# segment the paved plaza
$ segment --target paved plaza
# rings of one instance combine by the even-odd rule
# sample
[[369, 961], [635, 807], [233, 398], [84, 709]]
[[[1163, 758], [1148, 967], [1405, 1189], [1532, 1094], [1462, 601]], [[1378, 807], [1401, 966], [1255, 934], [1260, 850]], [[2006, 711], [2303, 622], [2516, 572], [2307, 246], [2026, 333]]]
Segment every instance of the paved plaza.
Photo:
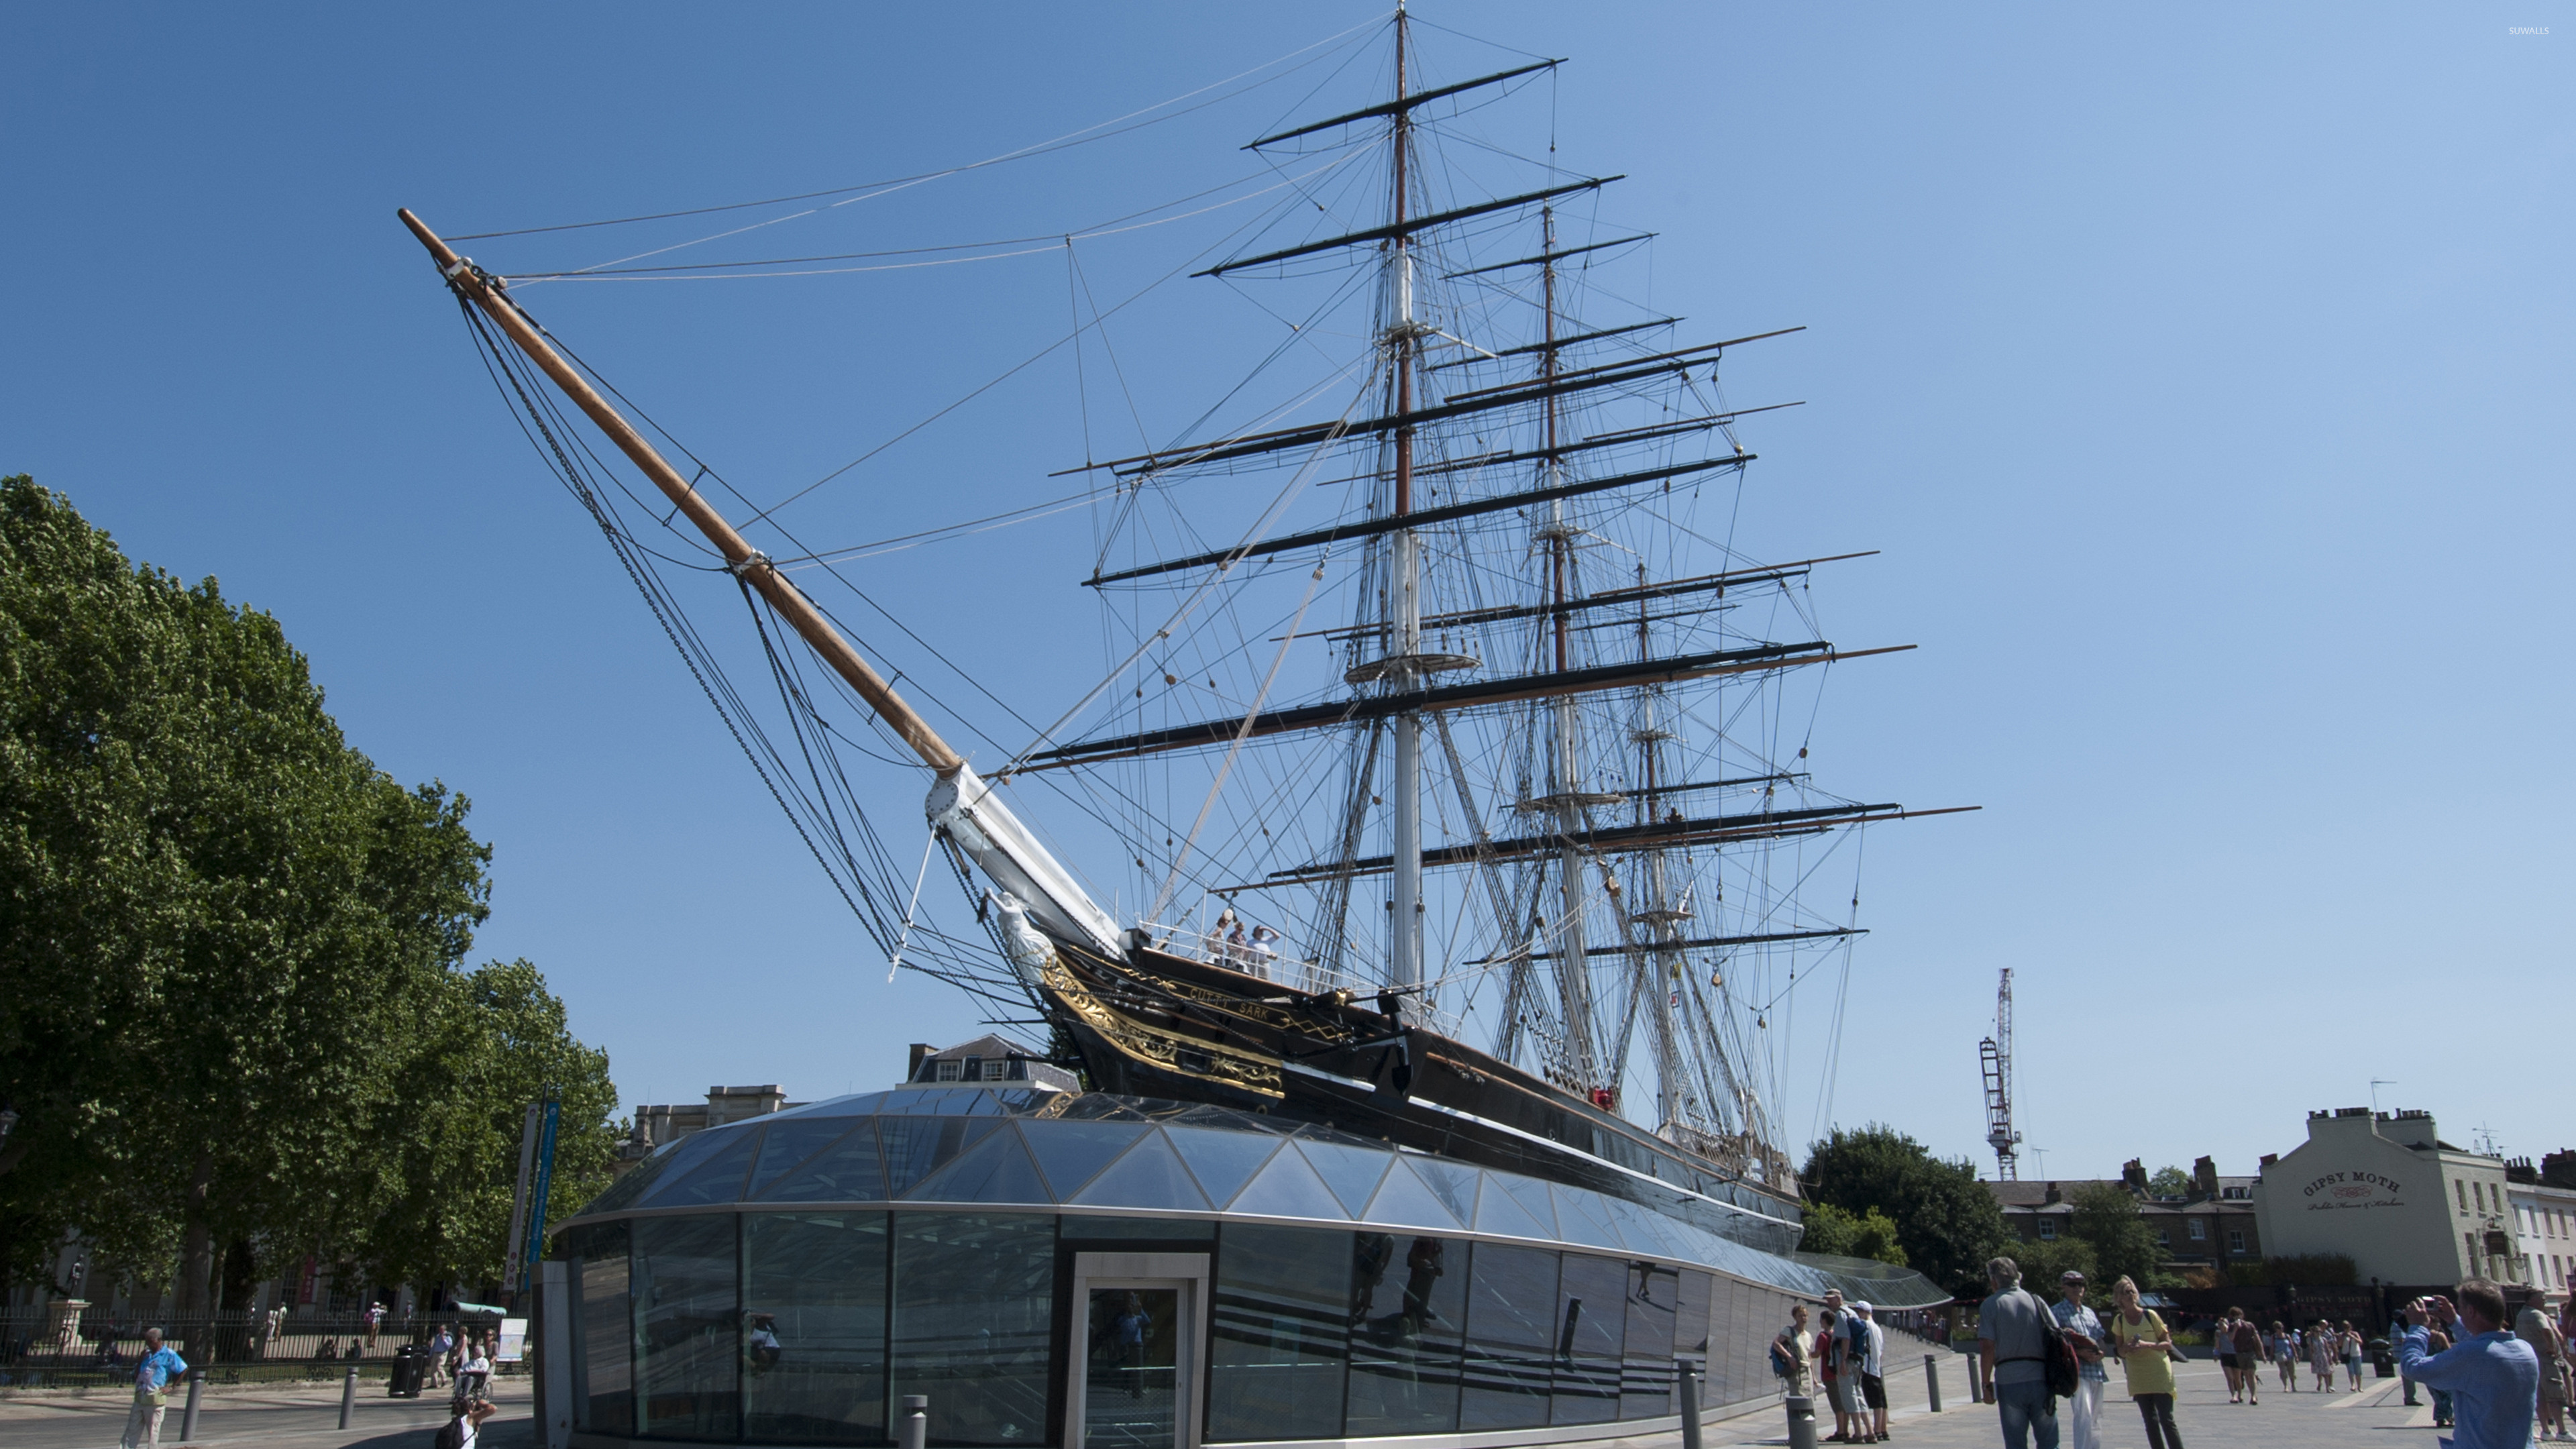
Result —
[[[319, 1386], [278, 1389], [254, 1386], [209, 1390], [201, 1405], [197, 1437], [183, 1442], [193, 1446], [275, 1446], [279, 1449], [426, 1449], [445, 1416], [446, 1396], [434, 1393], [419, 1400], [387, 1399], [380, 1380], [371, 1389], [362, 1385], [350, 1430], [337, 1429], [340, 1388]], [[103, 1391], [80, 1396], [44, 1393], [0, 1400], [0, 1444], [12, 1449], [113, 1449], [124, 1429], [130, 1398]], [[493, 1392], [501, 1411], [485, 1425], [481, 1442], [489, 1449], [531, 1449], [535, 1442], [530, 1388], [524, 1381], [504, 1380]], [[160, 1438], [165, 1449], [180, 1445], [182, 1395], [175, 1393]]]

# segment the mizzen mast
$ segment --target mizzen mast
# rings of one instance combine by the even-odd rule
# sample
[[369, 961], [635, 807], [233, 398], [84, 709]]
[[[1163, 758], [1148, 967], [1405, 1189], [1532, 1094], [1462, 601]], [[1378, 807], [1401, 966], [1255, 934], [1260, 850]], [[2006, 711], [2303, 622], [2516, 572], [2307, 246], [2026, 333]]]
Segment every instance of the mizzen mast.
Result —
[[[1389, 985], [1399, 990], [1421, 986], [1424, 980], [1421, 815], [1421, 711], [1405, 710], [1394, 718], [1391, 838], [1393, 865], [1389, 912]], [[1405, 227], [1413, 108], [1406, 104], [1409, 17], [1400, 3], [1395, 20], [1395, 90], [1392, 139], [1393, 218], [1387, 266], [1394, 318], [1384, 334], [1396, 390], [1395, 417], [1404, 418], [1413, 413], [1414, 379], [1420, 336], [1416, 320], [1410, 236]], [[1387, 607], [1391, 626], [1388, 682], [1400, 692], [1422, 684], [1419, 538], [1412, 528], [1399, 526], [1392, 535]], [[1395, 428], [1392, 514], [1400, 521], [1412, 512], [1414, 426], [1408, 422]]]

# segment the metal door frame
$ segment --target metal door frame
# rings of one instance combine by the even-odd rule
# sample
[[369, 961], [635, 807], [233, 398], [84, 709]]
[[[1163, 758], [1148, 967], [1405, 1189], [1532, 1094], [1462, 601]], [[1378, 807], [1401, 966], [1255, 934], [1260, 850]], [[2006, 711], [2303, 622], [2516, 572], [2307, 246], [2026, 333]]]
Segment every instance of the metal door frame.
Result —
[[1200, 1251], [1181, 1253], [1077, 1252], [1074, 1256], [1066, 1381], [1064, 1449], [1084, 1449], [1091, 1295], [1095, 1289], [1178, 1289], [1179, 1321], [1175, 1326], [1175, 1449], [1200, 1449], [1202, 1346], [1206, 1341], [1210, 1254]]

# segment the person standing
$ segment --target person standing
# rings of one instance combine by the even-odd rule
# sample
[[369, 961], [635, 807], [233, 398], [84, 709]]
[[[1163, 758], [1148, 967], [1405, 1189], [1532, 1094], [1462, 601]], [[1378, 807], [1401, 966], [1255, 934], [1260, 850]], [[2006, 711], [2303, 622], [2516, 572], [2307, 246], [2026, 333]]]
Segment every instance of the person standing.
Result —
[[497, 1410], [497, 1405], [488, 1400], [459, 1398], [451, 1403], [451, 1420], [434, 1435], [433, 1449], [474, 1449], [478, 1445], [480, 1428]]
[[[2437, 1428], [2452, 1427], [2453, 1403], [2450, 1395], [2445, 1389], [2431, 1388], [2431, 1395], [2433, 1414], [2433, 1426]], [[2427, 1352], [2436, 1356], [2447, 1352], [2453, 1346], [2450, 1337], [2438, 1326], [2428, 1329]], [[2401, 1342], [2404, 1337], [2402, 1331], [2399, 1336]]]
[[2087, 1282], [2081, 1271], [2069, 1270], [2060, 1275], [2061, 1301], [2052, 1306], [2052, 1314], [2076, 1353], [2080, 1368], [2077, 1393], [2069, 1402], [2072, 1449], [2097, 1449], [2099, 1416], [2107, 1384], [2107, 1372], [2103, 1366], [2108, 1336], [2098, 1316], [2084, 1304]]
[[2242, 1309], [2233, 1310], [2232, 1339], [2240, 1364], [2245, 1400], [2248, 1406], [2259, 1406], [2259, 1381], [2265, 1358], [2262, 1336], [2251, 1318], [2245, 1315]]
[[2333, 1380], [2333, 1367], [2337, 1352], [2336, 1336], [2330, 1325], [2322, 1318], [2312, 1324], [2307, 1333], [2306, 1350], [2313, 1376], [2315, 1393], [2331, 1392]]
[[2230, 1403], [2242, 1402], [2243, 1388], [2242, 1366], [2235, 1348], [2233, 1328], [2240, 1309], [2230, 1308], [2216, 1317], [2211, 1328], [2211, 1345], [2213, 1354], [2222, 1369], [2226, 1381]]
[[2113, 1284], [2115, 1308], [2111, 1324], [2112, 1342], [2120, 1354], [2128, 1391], [2141, 1410], [2149, 1449], [2184, 1449], [2174, 1417], [2175, 1379], [2172, 1366], [2173, 1347], [2169, 1331], [2155, 1312], [2143, 1308], [2135, 1281], [2124, 1275]]
[[2283, 1322], [2277, 1320], [2272, 1323], [2266, 1343], [2267, 1356], [2276, 1365], [2280, 1382], [2285, 1391], [2296, 1394], [2297, 1341], [2295, 1334], [2286, 1328]]
[[153, 1326], [144, 1331], [145, 1352], [135, 1371], [133, 1403], [121, 1442], [122, 1449], [157, 1449], [170, 1381], [189, 1372], [186, 1364], [177, 1353], [164, 1345], [162, 1329]]
[[1851, 1332], [1857, 1347], [1860, 1392], [1863, 1409], [1869, 1419], [1866, 1443], [1879, 1443], [1887, 1438], [1888, 1410], [1884, 1381], [1885, 1329], [1875, 1319], [1872, 1305], [1864, 1301], [1853, 1304], [1854, 1321]]
[[366, 1349], [372, 1353], [379, 1345], [381, 1327], [387, 1311], [381, 1301], [372, 1301], [364, 1315]]
[[2347, 1376], [2347, 1392], [2358, 1392], [2361, 1387], [2361, 1370], [2364, 1342], [2361, 1336], [2348, 1321], [2342, 1321], [2337, 1332], [2337, 1340]]
[[441, 1324], [427, 1346], [429, 1359], [426, 1374], [426, 1386], [433, 1388], [445, 1387], [449, 1379], [448, 1362], [454, 1347], [454, 1341], [447, 1326]]
[[2054, 1400], [2046, 1381], [2046, 1345], [2043, 1327], [2050, 1319], [2048, 1307], [2021, 1286], [2019, 1265], [2010, 1257], [1996, 1257], [1986, 1265], [1991, 1291], [1979, 1308], [1979, 1366], [1986, 1400], [1998, 1406], [2004, 1443], [2010, 1449], [2028, 1449], [2034, 1437], [2039, 1449], [2058, 1449], [2059, 1433]]
[[2569, 1369], [2564, 1336], [2536, 1302], [2526, 1305], [2516, 1320], [2515, 1335], [2534, 1350], [2540, 1368], [2537, 1401], [2540, 1438], [2570, 1441], [2566, 1420], [2569, 1384]]
[[1793, 1304], [1791, 1322], [1775, 1339], [1772, 1346], [1775, 1370], [1783, 1382], [1785, 1395], [1795, 1397], [1811, 1396], [1811, 1380], [1812, 1342], [1808, 1327], [1810, 1315], [1806, 1304]]
[[1852, 1433], [1848, 1386], [1843, 1377], [1848, 1344], [1843, 1323], [1844, 1315], [1838, 1310], [1839, 1293], [1829, 1295], [1828, 1304], [1818, 1317], [1815, 1337], [1814, 1360], [1817, 1376], [1835, 1416], [1835, 1432], [1820, 1442], [1831, 1443], [1852, 1443], [1858, 1437]]
[[[2457, 1285], [2458, 1304], [2443, 1296], [2415, 1299], [2406, 1306], [2406, 1318], [2410, 1325], [2398, 1349], [2400, 1364], [2416, 1380], [2452, 1395], [2455, 1425], [2454, 1449], [2524, 1449], [2531, 1436], [2541, 1368], [2535, 1351], [2505, 1328], [2507, 1313], [2501, 1288], [2489, 1279], [2470, 1278]], [[2429, 1353], [2429, 1330], [2437, 1324], [2447, 1327], [2456, 1322], [2459, 1336], [2453, 1347], [2438, 1356]]]

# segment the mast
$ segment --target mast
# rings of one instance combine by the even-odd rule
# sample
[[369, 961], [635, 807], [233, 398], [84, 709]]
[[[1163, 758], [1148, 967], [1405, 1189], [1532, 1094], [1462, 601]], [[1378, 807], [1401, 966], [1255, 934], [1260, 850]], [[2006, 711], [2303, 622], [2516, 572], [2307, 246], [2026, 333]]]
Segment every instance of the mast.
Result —
[[[1393, 720], [1392, 798], [1389, 980], [1394, 988], [1417, 987], [1424, 981], [1420, 776], [1421, 718], [1419, 710], [1406, 710]], [[1393, 218], [1388, 279], [1393, 291], [1394, 319], [1386, 334], [1397, 394], [1396, 417], [1412, 414], [1416, 337], [1410, 233], [1405, 229], [1412, 108], [1406, 105], [1409, 16], [1400, 2], [1395, 21], [1395, 108], [1392, 134]], [[1421, 640], [1420, 564], [1417, 535], [1411, 527], [1399, 527], [1392, 536], [1389, 610], [1392, 626], [1391, 680], [1398, 690], [1418, 687]], [[1394, 431], [1393, 515], [1400, 519], [1411, 514], [1414, 428], [1409, 422]]]
[[926, 810], [933, 828], [956, 844], [1010, 900], [1062, 939], [1079, 940], [1112, 955], [1123, 954], [1115, 922], [916, 710], [912, 708], [770, 559], [754, 547], [546, 340], [541, 330], [493, 279], [458, 254], [405, 207], [397, 215], [431, 254], [452, 291], [491, 319], [715, 546], [732, 574], [760, 596], [937, 776]]
[[[1576, 843], [1584, 830], [1579, 702], [1571, 693], [1556, 696], [1549, 702], [1553, 809], [1564, 845], [1558, 855], [1561, 892], [1557, 971], [1565, 1033], [1563, 1046], [1572, 1086], [1589, 1093], [1603, 1085], [1593, 1039], [1594, 1020], [1585, 939], [1584, 853]], [[1550, 484], [1560, 483], [1564, 463], [1558, 454], [1560, 350], [1556, 340], [1557, 304], [1553, 205], [1542, 207], [1542, 368], [1544, 453], [1540, 476]], [[1561, 675], [1570, 670], [1570, 547], [1573, 532], [1562, 495], [1553, 501], [1541, 535], [1548, 544], [1553, 673]]]

